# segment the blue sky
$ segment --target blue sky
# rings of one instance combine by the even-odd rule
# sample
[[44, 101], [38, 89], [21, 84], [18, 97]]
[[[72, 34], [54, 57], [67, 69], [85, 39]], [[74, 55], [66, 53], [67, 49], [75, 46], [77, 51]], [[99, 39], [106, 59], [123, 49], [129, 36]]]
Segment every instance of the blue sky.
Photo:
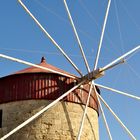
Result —
[[[0, 51], [1, 53], [35, 63], [39, 63], [42, 56], [46, 57], [47, 62], [71, 73], [78, 75], [74, 69], [54, 46], [23, 9], [16, 0], [1, 0], [0, 9]], [[119, 56], [140, 44], [140, 7], [139, 9], [140, 1], [138, 0], [133, 1], [131, 0], [112, 0], [110, 11], [107, 24], [98, 67], [104, 66]], [[41, 0], [32, 0], [28, 1], [24, 1], [27, 6], [52, 36], [71, 58], [82, 72], [86, 75], [86, 69], [84, 64], [76, 41], [65, 10], [64, 5], [62, 0], [47, 0], [49, 1]], [[67, 2], [70, 10], [76, 27], [91, 69], [93, 68], [96, 53], [104, 17], [107, 4], [107, 0], [97, 0], [99, 1], [91, 0], [78, 0], [76, 1], [72, 0]], [[139, 89], [140, 91], [140, 68], [139, 66], [140, 52], [129, 59], [126, 63], [106, 72], [105, 76], [95, 81], [98, 83], [140, 96]], [[132, 132], [137, 139], [140, 139], [140, 120], [139, 122], [140, 114], [140, 101], [119, 95], [112, 92], [101, 89], [103, 97]], [[113, 140], [128, 140], [129, 137], [105, 107], [105, 112], [112, 134]], [[0, 64], [1, 68], [0, 73], [1, 77], [27, 67], [27, 66], [0, 58]], [[100, 140], [109, 140], [102, 120], [101, 114], [99, 118], [100, 130]]]

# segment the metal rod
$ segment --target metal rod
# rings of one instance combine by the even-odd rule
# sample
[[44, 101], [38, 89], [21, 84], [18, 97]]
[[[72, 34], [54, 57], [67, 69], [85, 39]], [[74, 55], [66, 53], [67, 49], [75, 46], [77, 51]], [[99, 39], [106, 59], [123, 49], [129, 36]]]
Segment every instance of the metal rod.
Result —
[[99, 57], [102, 45], [104, 34], [106, 26], [108, 15], [111, 3], [111, 0], [108, 0], [108, 6], [107, 7], [105, 16], [103, 25], [100, 39], [98, 47], [98, 49], [96, 57], [94, 66], [94, 70], [98, 69], [97, 68]]
[[105, 86], [95, 83], [96, 86], [109, 90], [119, 94], [124, 95], [128, 97], [134, 98], [135, 99], [140, 100], [140, 97], [130, 94], [127, 93], [122, 91], [118, 90]]
[[40, 23], [29, 10], [23, 3], [21, 0], [18, 0], [21, 5], [25, 10], [31, 17], [39, 27], [51, 41], [56, 47], [63, 55], [70, 63], [76, 70], [81, 76], [83, 76], [81, 72], [74, 63], [68, 56], [64, 51], [56, 42], [51, 36]]
[[112, 140], [112, 138], [108, 124], [103, 110], [102, 106], [100, 102], [96, 88], [94, 84], [92, 85], [91, 83], [90, 90], [88, 96], [88, 97], [85, 108], [82, 118], [82, 121], [81, 122], [79, 131], [77, 140], [80, 140], [81, 136], [84, 123], [85, 118], [87, 111], [88, 106], [90, 97], [92, 91], [92, 87], [93, 87], [98, 100], [102, 115], [103, 115], [103, 119], [108, 133], [109, 137], [110, 140]]
[[84, 83], [86, 81], [83, 81], [81, 82], [69, 90], [58, 98], [48, 105], [42, 109], [34, 115], [18, 126], [11, 131], [7, 134], [5, 135], [1, 138], [0, 139], [1, 140], [5, 140], [6, 139], [13, 134], [28, 124], [37, 118], [50, 108], [53, 106], [65, 97], [74, 90]]
[[107, 68], [114, 64], [123, 59], [129, 55], [133, 53], [139, 49], [140, 49], [140, 46], [138, 46], [133, 49], [129, 51], [123, 55], [113, 61], [107, 65], [102, 68], [103, 72], [105, 69], [109, 69]]
[[103, 118], [106, 129], [110, 140], [113, 140], [112, 137], [108, 124], [103, 110], [100, 100], [99, 99], [97, 94], [97, 96], [100, 108]]
[[79, 45], [80, 50], [85, 63], [85, 65], [87, 69], [88, 72], [90, 72], [90, 69], [85, 55], [81, 42], [79, 37], [75, 26], [73, 20], [69, 9], [67, 4], [66, 0], [64, 0], [64, 4], [68, 15], [69, 20], [73, 29], [75, 36]]
[[108, 109], [113, 115], [115, 118], [125, 130], [131, 138], [131, 139], [136, 140], [136, 139], [130, 131], [124, 124], [120, 119], [114, 112], [106, 102], [99, 94], [98, 95], [101, 100], [105, 105]]
[[23, 60], [19, 59], [9, 56], [1, 54], [0, 53], [0, 57], [13, 61], [24, 64], [35, 67], [48, 71], [58, 74], [69, 77], [75, 79], [76, 79], [76, 77], [68, 74], [57, 71], [53, 70], [49, 68], [37, 65]]
[[81, 138], [81, 136], [82, 132], [85, 119], [87, 111], [90, 98], [90, 97], [92, 90], [92, 83], [89, 84], [91, 84], [90, 87], [90, 88], [87, 100], [84, 112], [83, 113], [82, 120], [81, 121], [79, 130], [77, 140], [80, 140]]
[[125, 60], [123, 59], [118, 62], [106, 68], [106, 69], [101, 68], [100, 67], [101, 71], [105, 71], [115, 67], [115, 66], [119, 66], [117, 65], [125, 63]]
[[104, 112], [102, 105], [98, 96], [98, 93], [95, 86], [94, 81], [93, 82], [93, 87], [98, 101], [99, 105], [102, 115], [106, 129], [110, 140], [113, 140], [112, 137], [109, 126], [108, 125]]

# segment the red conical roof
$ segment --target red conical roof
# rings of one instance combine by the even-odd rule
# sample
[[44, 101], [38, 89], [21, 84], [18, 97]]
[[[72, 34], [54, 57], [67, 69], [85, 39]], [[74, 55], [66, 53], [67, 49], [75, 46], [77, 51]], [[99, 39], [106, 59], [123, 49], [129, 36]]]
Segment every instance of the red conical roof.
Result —
[[[17, 74], [32, 73], [54, 73], [40, 68], [34, 67], [33, 66], [28, 68], [27, 68], [19, 71], [13, 74]], [[43, 57], [41, 58], [41, 62], [42, 63], [38, 64], [37, 65], [48, 68], [52, 70], [54, 70], [58, 72], [65, 73], [63, 74], [71, 75], [76, 77], [76, 76], [69, 73], [54, 66], [47, 63], [45, 57]]]

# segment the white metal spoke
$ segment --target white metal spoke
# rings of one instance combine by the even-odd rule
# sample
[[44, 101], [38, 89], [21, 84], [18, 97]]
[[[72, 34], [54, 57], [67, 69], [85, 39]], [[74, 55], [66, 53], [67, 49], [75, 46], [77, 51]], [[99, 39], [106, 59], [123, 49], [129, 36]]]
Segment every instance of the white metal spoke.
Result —
[[88, 106], [90, 97], [92, 90], [93, 87], [94, 89], [95, 93], [97, 97], [101, 111], [101, 114], [102, 112], [104, 122], [109, 136], [109, 139], [112, 140], [112, 138], [108, 124], [106, 120], [106, 118], [101, 104], [97, 94], [98, 94], [96, 89], [95, 85], [92, 85], [91, 83], [90, 90], [88, 96], [88, 97], [85, 108], [82, 118], [82, 121], [81, 122], [79, 131], [77, 140], [80, 140], [81, 136], [84, 123], [85, 118], [87, 111]]
[[116, 64], [113, 64], [110, 66], [106, 68], [105, 69], [101, 68], [101, 71], [105, 71], [113, 68], [121, 64], [123, 64], [127, 61], [124, 59], [120, 60], [121, 61], [114, 63]]
[[82, 118], [80, 125], [80, 128], [78, 134], [77, 140], [80, 140], [81, 136], [84, 123], [87, 111], [90, 98], [90, 97], [92, 90], [92, 83], [89, 84], [91, 84], [90, 87], [90, 88], [87, 100], [84, 112]]
[[108, 0], [108, 4], [106, 12], [104, 21], [103, 25], [100, 39], [98, 47], [98, 49], [96, 57], [94, 66], [94, 70], [98, 69], [97, 68], [99, 57], [102, 45], [104, 34], [107, 21], [109, 11], [111, 2], [111, 0]]
[[62, 95], [47, 106], [45, 107], [34, 115], [18, 126], [11, 131], [7, 134], [1, 138], [0, 139], [1, 140], [5, 140], [6, 139], [13, 134], [28, 124], [37, 118], [50, 108], [53, 106], [65, 97], [74, 90], [84, 83], [86, 81], [83, 81], [81, 82], [72, 88]]
[[70, 63], [76, 70], [81, 76], [83, 76], [81, 72], [74, 63], [68, 56], [64, 51], [56, 42], [51, 36], [40, 23], [29, 10], [24, 4], [21, 0], [18, 0], [21, 5], [25, 10], [31, 17], [40, 28], [51, 41], [63, 55]]
[[133, 49], [129, 51], [123, 55], [113, 61], [107, 65], [102, 68], [103, 71], [107, 69], [109, 69], [107, 68], [113, 65], [119, 61], [130, 55], [135, 52], [139, 49], [140, 49], [140, 46], [138, 46]]
[[0, 57], [13, 61], [24, 64], [35, 67], [48, 71], [58, 74], [72, 78], [76, 79], [74, 78], [77, 78], [73, 76], [68, 74], [57, 71], [53, 70], [49, 68], [37, 65], [30, 62], [29, 62], [19, 59], [5, 55], [1, 54], [0, 53]]
[[75, 36], [79, 45], [80, 50], [84, 60], [86, 67], [88, 72], [90, 72], [90, 69], [85, 55], [81, 42], [79, 37], [75, 26], [70, 12], [67, 4], [66, 0], [64, 0], [64, 4], [68, 15], [68, 17], [72, 26]]
[[103, 110], [101, 103], [98, 97], [98, 96], [97, 94], [98, 101], [100, 108], [103, 118], [106, 129], [110, 140], [113, 140], [112, 137], [108, 124]]
[[140, 51], [140, 50], [139, 50], [136, 51], [132, 54], [129, 56], [128, 56], [127, 60], [131, 59], [137, 52], [138, 54], [138, 51], [139, 51]]
[[118, 90], [105, 86], [98, 84], [95, 83], [96, 86], [109, 90], [119, 94], [124, 95], [128, 97], [134, 98], [135, 99], [140, 100], [140, 97], [130, 94], [127, 93], [122, 91]]
[[[110, 140], [112, 140], [112, 136], [107, 122], [104, 112], [102, 105], [98, 96], [98, 93], [96, 89], [95, 84], [93, 84], [93, 87], [98, 101], [99, 105], [102, 115], [106, 129]], [[93, 81], [93, 83], [94, 83], [94, 82]]]
[[136, 139], [130, 131], [124, 124], [120, 119], [114, 112], [106, 102], [99, 94], [98, 95], [101, 100], [112, 114], [115, 118], [125, 130], [127, 132], [131, 139], [136, 140]]

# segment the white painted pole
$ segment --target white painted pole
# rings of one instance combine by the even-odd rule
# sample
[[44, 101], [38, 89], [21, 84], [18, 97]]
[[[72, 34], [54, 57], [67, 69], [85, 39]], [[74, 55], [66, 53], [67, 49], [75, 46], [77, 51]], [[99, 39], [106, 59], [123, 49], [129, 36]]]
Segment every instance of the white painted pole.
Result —
[[75, 26], [70, 12], [67, 4], [66, 0], [64, 0], [64, 4], [68, 15], [69, 20], [73, 29], [75, 36], [79, 45], [80, 50], [85, 63], [85, 65], [87, 69], [88, 72], [90, 72], [90, 69], [85, 55], [81, 42], [79, 37]]
[[[110, 140], [113, 140], [112, 137], [109, 126], [108, 125], [104, 112], [102, 105], [98, 96], [99, 93], [98, 93], [96, 89], [95, 84], [93, 84], [93, 87], [98, 101], [99, 105], [102, 115], [106, 129]], [[93, 83], [94, 83], [94, 82], [93, 81]]]
[[104, 21], [103, 25], [100, 39], [98, 47], [98, 49], [96, 57], [94, 66], [94, 70], [98, 69], [97, 68], [99, 57], [102, 45], [104, 34], [106, 26], [108, 15], [111, 3], [111, 0], [108, 0], [108, 4], [106, 12]]
[[110, 66], [105, 69], [102, 69], [101, 67], [101, 71], [105, 71], [113, 68], [121, 64], [125, 64], [123, 63], [127, 62], [123, 59], [118, 62]]
[[1, 138], [0, 139], [1, 140], [5, 140], [6, 139], [13, 134], [28, 124], [37, 118], [50, 108], [53, 106], [65, 97], [74, 90], [84, 83], [86, 81], [83, 81], [81, 82], [72, 88], [62, 95], [47, 106], [45, 107], [34, 115], [18, 126], [7, 134], [5, 135]]
[[119, 94], [124, 95], [128, 97], [130, 97], [134, 99], [140, 100], [140, 97], [130, 94], [127, 93], [122, 91], [111, 88], [110, 87], [104, 86], [100, 84], [95, 83], [96, 86], [109, 90]]
[[79, 131], [78, 134], [77, 140], [80, 140], [81, 138], [81, 136], [82, 132], [85, 119], [87, 111], [90, 98], [90, 97], [92, 90], [92, 83], [89, 84], [91, 84], [90, 87], [90, 88], [87, 100], [84, 112], [82, 118], [80, 125]]
[[102, 68], [102, 72], [103, 71], [106, 69], [109, 69], [107, 68], [114, 64], [123, 59], [129, 55], [133, 53], [139, 49], [140, 49], [140, 46], [138, 46], [133, 49], [129, 51], [123, 55], [113, 61], [107, 65]]
[[24, 64], [35, 67], [48, 71], [58, 74], [69, 77], [75, 79], [77, 78], [73, 76], [65, 73], [60, 72], [50, 69], [46, 67], [40, 66], [26, 61], [12, 57], [6, 55], [0, 54], [0, 57], [13, 61]]
[[99, 94], [98, 95], [101, 100], [105, 105], [108, 109], [113, 115], [115, 118], [125, 130], [128, 134], [132, 140], [136, 140], [136, 139], [130, 131], [124, 124], [120, 119], [114, 112], [106, 102]]
[[89, 102], [91, 93], [92, 92], [92, 88], [93, 88], [97, 97], [98, 102], [101, 110], [101, 112], [103, 116], [103, 118], [105, 125], [106, 128], [109, 136], [109, 139], [112, 140], [112, 138], [108, 124], [106, 118], [101, 104], [98, 96], [98, 93], [94, 84], [92, 85], [91, 83], [90, 90], [88, 96], [88, 97], [85, 108], [82, 118], [82, 120], [80, 124], [80, 127], [77, 140], [80, 140], [83, 128], [85, 117], [86, 115]]
[[70, 63], [76, 70], [81, 76], [83, 76], [81, 72], [73, 62], [64, 51], [56, 42], [51, 36], [40, 23], [29, 10], [23, 3], [21, 0], [18, 0], [21, 5], [25, 10], [31, 17], [39, 27], [51, 41], [56, 47], [63, 55]]

